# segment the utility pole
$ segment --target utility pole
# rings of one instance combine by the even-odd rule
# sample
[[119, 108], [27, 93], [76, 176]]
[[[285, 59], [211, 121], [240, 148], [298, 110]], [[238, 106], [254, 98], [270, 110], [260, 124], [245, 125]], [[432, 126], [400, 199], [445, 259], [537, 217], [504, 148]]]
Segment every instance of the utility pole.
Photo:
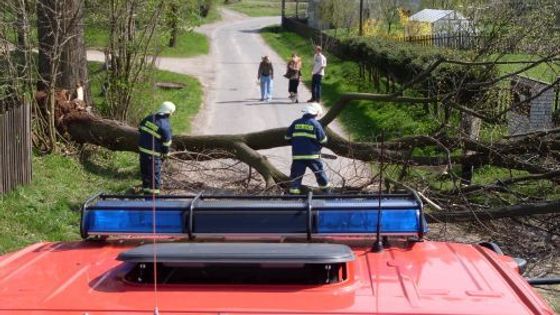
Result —
[[363, 36], [363, 1], [365, 0], [360, 0], [359, 11], [360, 9], [359, 16], [359, 36]]

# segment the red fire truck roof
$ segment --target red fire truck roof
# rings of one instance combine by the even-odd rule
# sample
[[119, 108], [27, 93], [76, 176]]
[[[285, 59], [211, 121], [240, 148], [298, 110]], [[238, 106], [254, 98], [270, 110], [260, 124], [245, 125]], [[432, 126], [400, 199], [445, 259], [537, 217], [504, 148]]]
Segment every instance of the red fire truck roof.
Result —
[[478, 245], [427, 241], [407, 243], [402, 246], [391, 246], [376, 254], [366, 247], [351, 247], [352, 260], [345, 262], [338, 282], [319, 284], [278, 284], [206, 283], [203, 276], [193, 283], [166, 283], [164, 278], [155, 291], [152, 283], [136, 282], [130, 272], [135, 268], [146, 269], [146, 265], [116, 259], [121, 253], [137, 246], [135, 242], [115, 241], [105, 242], [38, 243], [13, 253], [0, 257], [0, 314], [153, 314], [156, 304], [160, 314], [437, 314], [553, 314], [553, 312], [517, 272], [513, 260]]

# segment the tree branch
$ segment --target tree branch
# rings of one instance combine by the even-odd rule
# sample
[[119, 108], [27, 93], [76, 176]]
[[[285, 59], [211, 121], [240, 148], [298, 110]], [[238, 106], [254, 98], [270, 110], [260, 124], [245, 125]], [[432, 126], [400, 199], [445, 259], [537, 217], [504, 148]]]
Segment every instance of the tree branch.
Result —
[[426, 213], [427, 215], [427, 221], [433, 223], [453, 223], [466, 222], [478, 220], [482, 221], [523, 216], [560, 213], [560, 200], [540, 203], [521, 204], [507, 207], [494, 208], [489, 210], [453, 212], [434, 211]]

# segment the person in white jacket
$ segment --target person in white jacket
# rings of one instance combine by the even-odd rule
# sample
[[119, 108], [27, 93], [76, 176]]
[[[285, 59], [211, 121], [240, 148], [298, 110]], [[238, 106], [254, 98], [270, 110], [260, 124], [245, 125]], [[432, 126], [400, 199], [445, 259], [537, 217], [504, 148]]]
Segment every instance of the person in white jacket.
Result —
[[312, 73], [312, 83], [311, 88], [312, 98], [307, 102], [320, 102], [321, 96], [321, 83], [322, 79], [325, 74], [324, 70], [327, 65], [327, 61], [326, 57], [322, 54], [322, 50], [321, 46], [315, 46], [315, 53], [313, 66]]

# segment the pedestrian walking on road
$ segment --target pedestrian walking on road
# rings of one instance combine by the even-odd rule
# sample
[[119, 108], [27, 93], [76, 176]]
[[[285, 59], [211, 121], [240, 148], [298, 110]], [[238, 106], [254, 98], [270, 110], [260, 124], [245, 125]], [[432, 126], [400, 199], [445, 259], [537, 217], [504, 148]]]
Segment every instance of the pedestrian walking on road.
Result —
[[324, 70], [327, 65], [327, 61], [326, 57], [322, 54], [322, 50], [321, 46], [316, 46], [315, 51], [313, 67], [312, 72], [312, 83], [311, 87], [312, 97], [308, 102], [320, 102], [321, 96], [321, 85], [322, 79], [325, 74]]
[[291, 102], [299, 103], [298, 96], [298, 88], [300, 81], [301, 77], [301, 73], [302, 63], [301, 59], [296, 53], [292, 53], [292, 57], [288, 63], [286, 72], [285, 77], [289, 79], [289, 98], [293, 101]]
[[259, 66], [257, 79], [260, 81], [261, 95], [261, 101], [266, 101], [270, 102], [272, 99], [272, 95], [273, 81], [274, 73], [272, 64], [267, 56], [263, 56]]
[[319, 103], [309, 103], [303, 110], [303, 117], [294, 121], [288, 129], [285, 139], [291, 143], [292, 149], [292, 163], [290, 176], [291, 182], [289, 191], [292, 195], [301, 193], [300, 189], [303, 177], [307, 167], [312, 170], [321, 189], [328, 190], [329, 186], [328, 179], [321, 160], [321, 151], [323, 144], [327, 142], [327, 137], [322, 126], [316, 119], [323, 112]]
[[142, 180], [143, 194], [156, 195], [160, 193], [161, 183], [161, 170], [163, 161], [167, 158], [172, 141], [172, 134], [171, 125], [169, 119], [176, 109], [175, 105], [171, 102], [166, 101], [162, 103], [157, 112], [149, 115], [143, 119], [139, 126], [139, 151], [140, 165]]

